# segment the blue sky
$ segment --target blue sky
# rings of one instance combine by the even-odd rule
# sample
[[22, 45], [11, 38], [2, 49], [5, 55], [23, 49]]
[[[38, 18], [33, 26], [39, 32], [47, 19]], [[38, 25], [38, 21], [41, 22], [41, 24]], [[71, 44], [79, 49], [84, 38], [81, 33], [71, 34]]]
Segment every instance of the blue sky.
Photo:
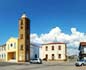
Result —
[[11, 36], [18, 37], [18, 21], [21, 16], [23, 12], [26, 12], [27, 16], [30, 18], [31, 22], [31, 33], [35, 33], [39, 35], [43, 33], [47, 33], [53, 28], [57, 26], [61, 28], [64, 33], [70, 34], [71, 32], [70, 33], [70, 28], [74, 27], [78, 29], [81, 32], [86, 32], [86, 0], [0, 0], [0, 44], [2, 44], [6, 42]]

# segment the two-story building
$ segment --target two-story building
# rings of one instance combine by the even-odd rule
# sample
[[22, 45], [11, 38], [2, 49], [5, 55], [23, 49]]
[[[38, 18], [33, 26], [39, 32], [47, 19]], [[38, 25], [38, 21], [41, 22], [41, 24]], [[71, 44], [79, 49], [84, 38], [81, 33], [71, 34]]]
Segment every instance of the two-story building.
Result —
[[6, 44], [2, 45], [0, 47], [0, 61], [2, 62], [6, 61]]
[[86, 42], [80, 42], [79, 49], [80, 53], [79, 51], [79, 60], [81, 60], [85, 59], [86, 61]]
[[40, 51], [39, 55], [40, 53], [39, 57], [44, 60], [50, 61], [57, 60], [57, 61], [60, 60], [66, 60], [67, 59], [66, 56], [67, 51], [66, 46], [66, 44], [64, 43], [46, 43], [48, 44], [43, 44], [41, 48], [40, 47]]

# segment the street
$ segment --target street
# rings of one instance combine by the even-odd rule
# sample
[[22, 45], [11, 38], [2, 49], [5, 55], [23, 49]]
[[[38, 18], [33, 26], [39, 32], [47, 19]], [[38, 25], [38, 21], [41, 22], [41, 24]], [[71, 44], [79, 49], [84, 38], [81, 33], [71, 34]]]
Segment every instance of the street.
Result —
[[43, 62], [43, 64], [33, 64], [25, 63], [21, 64], [17, 63], [19, 64], [15, 63], [0, 63], [0, 70], [86, 70], [86, 66], [78, 67], [77, 68], [74, 64], [74, 62], [54, 62], [50, 61], [52, 62]]

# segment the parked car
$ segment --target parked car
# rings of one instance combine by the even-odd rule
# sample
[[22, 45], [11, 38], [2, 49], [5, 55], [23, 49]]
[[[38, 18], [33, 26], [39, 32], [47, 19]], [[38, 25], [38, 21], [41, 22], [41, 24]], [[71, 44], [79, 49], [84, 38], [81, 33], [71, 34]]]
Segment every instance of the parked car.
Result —
[[39, 58], [35, 59], [31, 59], [30, 62], [30, 63], [37, 64], [42, 64], [42, 60]]
[[74, 64], [77, 66], [82, 66], [86, 65], [86, 60], [79, 60]]

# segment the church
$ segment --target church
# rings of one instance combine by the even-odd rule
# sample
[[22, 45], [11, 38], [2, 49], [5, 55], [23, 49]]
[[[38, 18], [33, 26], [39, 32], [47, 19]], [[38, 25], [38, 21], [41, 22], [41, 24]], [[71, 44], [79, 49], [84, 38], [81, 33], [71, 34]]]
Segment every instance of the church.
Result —
[[[33, 52], [32, 51], [34, 51], [35, 48], [32, 47], [34, 45], [30, 44], [30, 20], [31, 19], [27, 18], [26, 14], [23, 14], [19, 20], [19, 25], [18, 32], [19, 32], [18, 36], [19, 34], [18, 38], [14, 38], [14, 37], [9, 38], [5, 44], [1, 46], [0, 47], [0, 61], [9, 62], [29, 62], [30, 60], [30, 55], [31, 57]], [[32, 57], [37, 58], [38, 56], [38, 54], [33, 53], [36, 54]], [[31, 47], [31, 50], [30, 49]]]

